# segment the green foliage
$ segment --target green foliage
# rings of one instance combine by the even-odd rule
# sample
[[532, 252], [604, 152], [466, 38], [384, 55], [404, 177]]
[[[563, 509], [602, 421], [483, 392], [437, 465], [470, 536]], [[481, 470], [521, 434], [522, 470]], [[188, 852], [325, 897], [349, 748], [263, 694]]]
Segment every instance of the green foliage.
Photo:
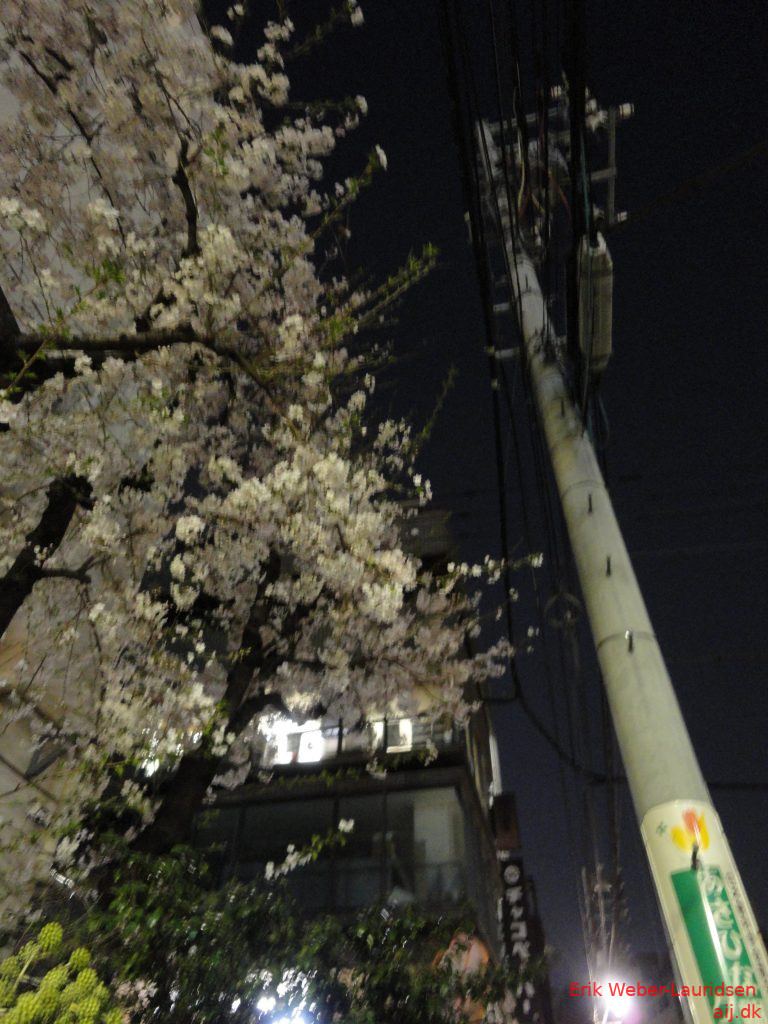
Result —
[[347, 966], [336, 976], [345, 984], [336, 1008], [345, 1024], [444, 1024], [464, 1020], [484, 1006], [502, 1002], [518, 985], [520, 979], [501, 967], [490, 964], [475, 974], [464, 974], [455, 970], [445, 951], [452, 945], [457, 948], [457, 934], [470, 941], [472, 913], [446, 915], [437, 920], [409, 906], [401, 909], [373, 908], [362, 913], [352, 925], [342, 930], [343, 938], [335, 953]]
[[233, 880], [220, 888], [215, 886], [205, 859], [190, 848], [176, 847], [168, 856], [158, 857], [130, 854], [115, 872], [108, 906], [94, 908], [81, 922], [85, 937], [112, 977], [130, 986], [144, 984], [144, 1009], [158, 1021], [211, 1022], [230, 1017], [233, 1001], [238, 997], [245, 1002], [259, 995], [263, 986], [254, 973], [255, 968], [278, 971], [290, 951], [301, 945], [300, 927], [281, 883], [270, 886]]
[[119, 284], [123, 284], [125, 280], [125, 276], [124, 271], [119, 261], [109, 257], [105, 257], [99, 264], [88, 264], [84, 269], [95, 285], [103, 285], [113, 282]]
[[[324, 915], [308, 919], [291, 895], [291, 874], [346, 840], [340, 831], [312, 839], [303, 849], [289, 849], [284, 863], [248, 882], [230, 878], [222, 883], [213, 867], [218, 851], [179, 846], [162, 856], [136, 853], [125, 839], [112, 839], [110, 862], [93, 881], [98, 893], [66, 926], [66, 943], [59, 924], [49, 924], [0, 966], [0, 1024], [120, 1024], [103, 981], [118, 995], [126, 1024], [270, 1024], [289, 1016], [293, 1007], [302, 1006], [302, 1018], [314, 1024], [450, 1024], [479, 1019], [456, 1013], [497, 1001], [521, 980], [494, 966], [472, 977], [456, 973], [441, 952], [447, 949], [458, 933], [472, 931], [472, 913], [430, 917], [413, 908], [378, 907], [341, 918]], [[273, 998], [278, 1004], [269, 1012], [260, 1012], [257, 1005], [268, 1006]], [[205, 831], [215, 830], [215, 816]]]
[[[82, 994], [74, 1002], [83, 1011], [87, 996], [100, 990], [97, 973], [112, 980], [132, 1020], [166, 1024], [267, 1024], [303, 1005], [303, 1016], [316, 1024], [456, 1024], [458, 1008], [497, 1001], [520, 980], [493, 966], [471, 977], [457, 973], [441, 955], [457, 932], [471, 931], [471, 915], [456, 914], [435, 920], [410, 907], [399, 909], [377, 907], [346, 919], [325, 915], [307, 919], [292, 898], [287, 874], [344, 839], [337, 834], [313, 840], [305, 849], [289, 852], [285, 870], [247, 882], [231, 878], [218, 886], [202, 853], [182, 846], [161, 857], [125, 852], [113, 870], [108, 897], [89, 909], [76, 923], [73, 934], [91, 950], [96, 968], [90, 968], [84, 947], [75, 951], [57, 978], [64, 993], [70, 993], [72, 973]], [[68, 1024], [90, 1024], [90, 1019], [69, 1017]], [[275, 1007], [261, 1012], [258, 1005]]]
[[82, 947], [76, 948], [67, 959], [62, 926], [56, 922], [49, 922], [41, 928], [36, 940], [28, 942], [0, 963], [0, 1023], [5, 1024], [123, 1024], [123, 1013], [115, 1004], [108, 988], [102, 983], [96, 970], [90, 966], [90, 952]]

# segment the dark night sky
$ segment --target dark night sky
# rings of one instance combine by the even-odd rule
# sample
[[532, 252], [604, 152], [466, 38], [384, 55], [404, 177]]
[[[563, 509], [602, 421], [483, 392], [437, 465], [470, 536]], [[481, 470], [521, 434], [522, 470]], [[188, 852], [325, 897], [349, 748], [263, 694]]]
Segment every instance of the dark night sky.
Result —
[[[768, 370], [765, 279], [768, 266], [767, 160], [764, 153], [616, 231], [608, 240], [615, 266], [614, 355], [601, 392], [611, 430], [606, 455], [609, 483], [635, 567], [706, 778], [711, 782], [766, 783], [767, 689], [763, 681], [768, 615], [765, 521], [766, 482], [764, 410]], [[441, 267], [404, 303], [392, 332], [400, 361], [389, 375], [393, 407], [425, 419], [451, 365], [460, 372], [423, 459], [438, 502], [450, 509], [465, 559], [498, 552], [499, 533], [490, 395], [479, 291], [463, 218], [464, 207], [434, 0], [363, 0], [365, 28], [345, 31], [316, 62], [315, 71], [337, 91], [365, 94], [371, 111], [350, 153], [379, 142], [389, 155], [389, 169], [352, 217], [351, 261], [384, 273], [429, 240], [441, 248]], [[602, 105], [632, 101], [637, 114], [619, 129], [617, 208], [640, 212], [680, 184], [742, 153], [768, 136], [765, 55], [768, 50], [768, 7], [757, 3], [602, 2], [588, 4], [588, 84]], [[578, 844], [567, 825], [558, 759], [514, 703], [497, 715], [509, 783], [517, 795], [527, 869], [535, 876], [547, 939], [559, 952], [558, 980], [585, 980], [574, 869], [580, 862]], [[766, 790], [719, 788], [712, 792], [761, 926], [768, 924]], [[620, 833], [630, 910], [628, 938], [636, 951], [663, 945], [628, 795], [623, 792]], [[541, 650], [520, 663], [520, 679], [533, 706], [551, 723], [545, 671], [546, 652]], [[522, 554], [521, 501], [536, 515], [535, 480], [510, 483], [510, 538]], [[477, 73], [487, 79], [491, 68], [484, 0], [463, 4], [476, 52], [487, 65]], [[571, 819], [580, 819], [571, 772], [563, 772]], [[581, 673], [594, 689], [594, 662], [584, 653]], [[519, 25], [531, 24], [531, 4], [517, 3]], [[566, 684], [555, 674], [558, 695]]]

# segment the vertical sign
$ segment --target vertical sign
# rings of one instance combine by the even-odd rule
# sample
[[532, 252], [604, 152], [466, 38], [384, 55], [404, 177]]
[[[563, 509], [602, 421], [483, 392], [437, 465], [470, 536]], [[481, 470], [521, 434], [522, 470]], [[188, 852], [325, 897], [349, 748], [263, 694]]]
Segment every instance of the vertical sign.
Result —
[[[507, 850], [498, 850], [497, 855], [500, 867], [503, 893], [499, 903], [499, 924], [505, 957], [510, 967], [522, 970], [530, 966], [529, 960], [543, 958], [544, 948], [542, 932], [538, 919], [531, 909], [526, 880], [521, 859], [514, 857]], [[547, 1019], [548, 994], [545, 978], [525, 980], [516, 995], [517, 1001], [515, 1016], [519, 1024], [543, 1024]]]
[[717, 814], [711, 804], [700, 801], [672, 801], [649, 810], [642, 823], [642, 833], [681, 978], [679, 993], [686, 999], [695, 1024], [709, 1024], [753, 1019], [764, 1020], [768, 1014], [768, 958]]

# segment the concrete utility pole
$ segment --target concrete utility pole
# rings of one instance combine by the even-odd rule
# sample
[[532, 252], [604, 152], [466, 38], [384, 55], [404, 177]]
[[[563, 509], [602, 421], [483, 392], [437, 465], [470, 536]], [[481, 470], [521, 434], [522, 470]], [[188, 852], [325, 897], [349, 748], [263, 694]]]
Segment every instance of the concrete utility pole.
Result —
[[[702, 775], [589, 438], [554, 354], [556, 342], [534, 264], [514, 234], [499, 174], [487, 183], [502, 214], [507, 265], [515, 297], [531, 384], [550, 456], [618, 741], [659, 900], [671, 950], [679, 973], [678, 985], [695, 1024], [716, 1024], [723, 1020], [768, 1018], [768, 957], [734, 861]], [[494, 144], [488, 126], [484, 126], [486, 153]]]

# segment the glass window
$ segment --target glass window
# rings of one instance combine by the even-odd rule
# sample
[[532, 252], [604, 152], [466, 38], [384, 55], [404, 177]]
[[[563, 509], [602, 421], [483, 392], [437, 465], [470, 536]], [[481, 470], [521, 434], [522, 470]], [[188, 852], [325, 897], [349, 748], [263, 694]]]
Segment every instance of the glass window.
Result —
[[[354, 825], [343, 846], [333, 847], [318, 860], [291, 873], [288, 879], [299, 903], [308, 910], [330, 909], [349, 910], [385, 901], [398, 905], [416, 902], [435, 909], [461, 901], [467, 893], [466, 860], [463, 816], [456, 791], [451, 786], [392, 793], [378, 792], [339, 798], [304, 799], [254, 804], [242, 808], [235, 871], [242, 880], [263, 878], [266, 862], [282, 863], [290, 843], [300, 849], [315, 835], [325, 836], [339, 818], [353, 819]], [[202, 826], [213, 842], [234, 834], [236, 811], [226, 809], [225, 816]]]
[[[266, 866], [270, 861], [278, 865], [286, 859], [288, 845], [292, 845], [299, 849], [307, 845], [315, 835], [325, 836], [333, 826], [333, 799], [315, 799], [311, 800], [290, 800], [249, 805], [244, 808], [237, 853], [236, 876], [243, 880], [257, 880], [264, 877]], [[328, 908], [333, 904], [332, 867], [329, 854], [318, 861], [298, 868], [289, 874], [288, 879], [295, 897], [304, 910], [313, 911]]]
[[440, 788], [347, 798], [340, 801], [340, 816], [354, 819], [355, 827], [346, 844], [336, 855], [336, 889], [338, 903], [343, 906], [359, 906], [379, 900], [402, 904], [416, 901], [431, 905], [452, 904], [462, 899], [466, 893], [463, 821], [457, 796], [453, 788]]
[[457, 795], [453, 789], [443, 788], [417, 791], [413, 794], [414, 808], [414, 877], [416, 897], [421, 904], [438, 905], [456, 902], [463, 898], [466, 888], [464, 880], [465, 868], [462, 815]]
[[414, 829], [415, 793], [389, 793], [387, 800], [387, 817], [386, 848], [388, 872], [388, 884], [387, 899], [394, 903], [407, 903], [416, 901], [415, 870], [415, 833]]
[[265, 862], [272, 860], [278, 863], [285, 859], [287, 847], [290, 843], [299, 848], [305, 846], [316, 835], [325, 836], [333, 826], [333, 801], [329, 799], [289, 800], [248, 805], [244, 810], [244, 817], [238, 848], [238, 859], [242, 861], [254, 860]]
[[354, 828], [346, 837], [346, 843], [335, 852], [335, 879], [336, 905], [340, 908], [360, 907], [378, 902], [385, 898], [386, 867], [384, 843], [385, 819], [385, 793], [376, 793], [364, 796], [343, 798], [339, 802], [339, 817], [354, 820]]

